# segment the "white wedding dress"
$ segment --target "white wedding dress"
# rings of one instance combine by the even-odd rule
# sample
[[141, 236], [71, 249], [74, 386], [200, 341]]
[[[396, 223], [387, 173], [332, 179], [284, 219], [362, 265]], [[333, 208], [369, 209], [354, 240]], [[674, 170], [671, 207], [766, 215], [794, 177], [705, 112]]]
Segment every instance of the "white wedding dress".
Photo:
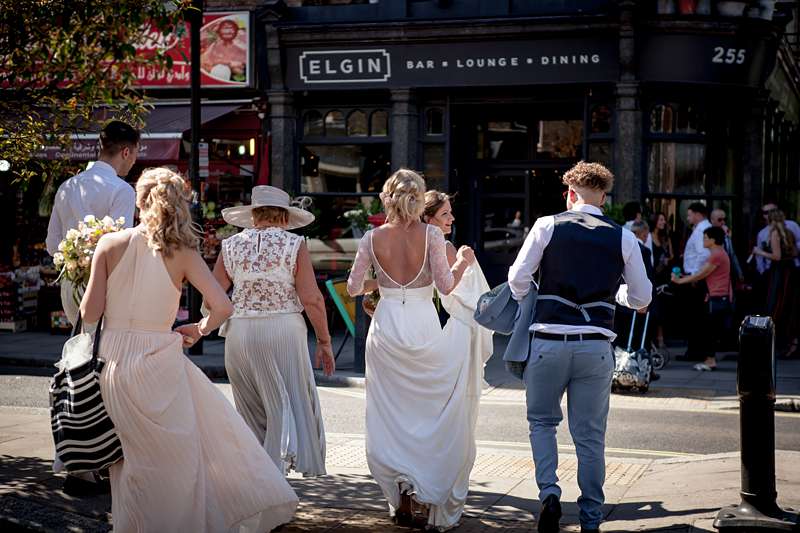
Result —
[[375, 266], [381, 296], [368, 333], [366, 351], [366, 441], [368, 465], [372, 474], [388, 501], [391, 516], [399, 505], [401, 490], [407, 490], [416, 501], [430, 506], [429, 526], [444, 530], [458, 525], [468, 493], [469, 475], [475, 459], [474, 429], [485, 361], [491, 353], [491, 338], [487, 330], [478, 330], [470, 315], [478, 296], [488, 287], [477, 265], [470, 268], [455, 291], [442, 299], [452, 318], [442, 330], [432, 299], [434, 285], [442, 292], [448, 292], [453, 286], [454, 280], [447, 261], [444, 238], [439, 228], [428, 226], [426, 232], [426, 253], [422, 267], [414, 280], [404, 285], [395, 282], [384, 270], [373, 253], [371, 230], [362, 239], [348, 283], [350, 294], [360, 294], [369, 265]]

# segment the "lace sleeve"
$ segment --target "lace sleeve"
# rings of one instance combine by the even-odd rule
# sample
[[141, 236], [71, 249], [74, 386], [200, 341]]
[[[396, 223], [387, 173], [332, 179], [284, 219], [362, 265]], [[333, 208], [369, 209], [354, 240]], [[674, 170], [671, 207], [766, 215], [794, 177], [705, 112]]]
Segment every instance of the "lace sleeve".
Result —
[[370, 234], [368, 231], [360, 241], [356, 256], [348, 278], [347, 285], [348, 293], [352, 296], [357, 296], [363, 292], [365, 276], [372, 262], [369, 243], [370, 241]]
[[438, 291], [443, 294], [449, 294], [453, 289], [455, 285], [455, 279], [448, 262], [446, 248], [446, 242], [441, 229], [429, 225], [428, 230], [430, 233], [428, 241], [428, 253], [430, 260], [430, 267], [434, 283]]

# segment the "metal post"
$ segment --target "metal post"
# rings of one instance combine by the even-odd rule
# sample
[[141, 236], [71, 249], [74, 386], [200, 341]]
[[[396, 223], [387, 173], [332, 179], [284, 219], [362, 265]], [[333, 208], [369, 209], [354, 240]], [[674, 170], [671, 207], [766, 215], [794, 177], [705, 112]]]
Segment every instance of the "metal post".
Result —
[[[195, 198], [192, 204], [193, 221], [201, 225], [200, 192], [201, 184], [199, 169], [199, 147], [201, 127], [201, 85], [200, 62], [200, 30], [203, 18], [203, 0], [193, 0], [189, 18], [190, 22], [191, 64], [191, 150], [189, 170], [192, 187], [195, 194]], [[188, 294], [189, 322], [197, 322], [202, 318], [200, 310], [202, 297], [197, 289], [190, 285]], [[203, 341], [202, 336], [196, 344], [189, 348], [189, 355], [203, 355]]]
[[367, 315], [363, 308], [363, 296], [357, 296], [355, 304], [356, 312], [354, 346], [354, 372], [364, 374], [366, 369], [365, 362], [366, 338], [369, 325], [369, 320]]
[[797, 531], [800, 519], [796, 513], [784, 511], [778, 506], [775, 476], [775, 444], [774, 431], [775, 377], [774, 323], [770, 317], [746, 316], [740, 329], [740, 350], [737, 369], [737, 388], [740, 401], [741, 481], [741, 503], [720, 510], [713, 525], [722, 533], [750, 531]]

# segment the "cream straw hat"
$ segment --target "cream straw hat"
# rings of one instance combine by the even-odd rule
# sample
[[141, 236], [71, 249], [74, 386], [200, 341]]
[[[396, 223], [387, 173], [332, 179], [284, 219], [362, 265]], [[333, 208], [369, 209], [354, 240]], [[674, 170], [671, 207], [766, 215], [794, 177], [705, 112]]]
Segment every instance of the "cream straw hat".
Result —
[[279, 207], [287, 210], [289, 215], [287, 229], [295, 229], [306, 226], [315, 220], [314, 215], [302, 208], [293, 205], [288, 194], [281, 189], [271, 186], [262, 185], [252, 188], [251, 205], [238, 206], [222, 209], [222, 217], [228, 223], [237, 227], [254, 228], [252, 213], [253, 209], [260, 207]]

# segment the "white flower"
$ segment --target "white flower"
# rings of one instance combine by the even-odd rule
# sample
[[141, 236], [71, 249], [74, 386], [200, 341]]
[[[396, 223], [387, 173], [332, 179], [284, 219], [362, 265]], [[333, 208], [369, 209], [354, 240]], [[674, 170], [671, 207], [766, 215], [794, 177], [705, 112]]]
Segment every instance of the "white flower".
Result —
[[110, 226], [114, 224], [114, 219], [109, 216], [104, 216], [102, 220], [102, 224], [105, 226]]
[[[64, 252], [64, 251], [66, 247], [66, 243], [65, 241], [61, 241], [58, 246], [58, 247], [59, 252]], [[63, 258], [63, 255], [62, 256]]]
[[85, 268], [90, 266], [91, 262], [91, 257], [87, 256], [85, 256], [80, 259], [78, 263], [81, 268]]
[[125, 222], [125, 217], [119, 217], [116, 221], [117, 226], [121, 227], [124, 226]]
[[77, 239], [81, 236], [81, 234], [78, 230], [74, 229], [70, 229], [67, 233], [65, 239], [68, 240], [73, 241]]
[[83, 221], [88, 224], [92, 224], [97, 222], [97, 220], [95, 216], [93, 215], [87, 215], [84, 219]]
[[54, 263], [57, 266], [62, 265], [64, 261], [64, 257], [63, 253], [59, 252], [56, 252], [53, 257]]

